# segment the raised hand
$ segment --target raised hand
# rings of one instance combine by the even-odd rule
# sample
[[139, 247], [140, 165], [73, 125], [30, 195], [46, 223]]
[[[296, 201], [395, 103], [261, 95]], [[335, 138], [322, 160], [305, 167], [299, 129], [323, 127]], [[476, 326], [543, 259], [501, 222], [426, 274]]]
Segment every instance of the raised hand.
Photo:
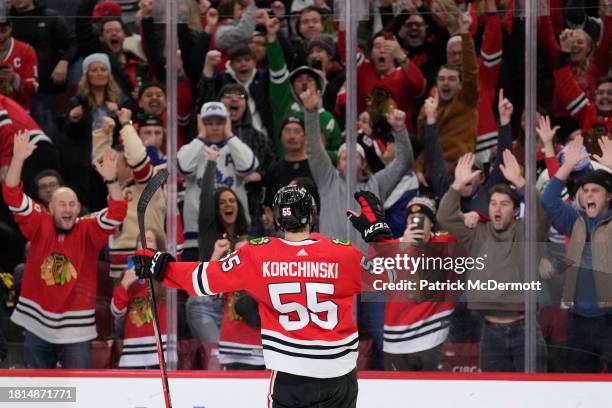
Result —
[[103, 180], [108, 181], [117, 179], [117, 165], [118, 157], [116, 152], [109, 147], [103, 151], [102, 162], [95, 161], [94, 164], [97, 171], [99, 173]]
[[455, 169], [455, 176], [452, 188], [457, 191], [461, 191], [471, 180], [481, 173], [481, 170], [474, 171], [472, 170], [475, 161], [475, 157], [473, 153], [467, 153], [460, 157], [458, 161], [457, 165]]
[[37, 147], [37, 146], [29, 143], [29, 135], [27, 131], [21, 130], [14, 135], [13, 156], [15, 158], [24, 161], [29, 157]]
[[204, 144], [203, 148], [207, 155], [207, 159], [213, 161], [217, 161], [220, 155], [219, 150], [214, 147], [209, 146], [205, 144]]
[[593, 157], [596, 161], [612, 170], [612, 141], [608, 136], [603, 136], [598, 139], [598, 143], [600, 148], [602, 152], [601, 156], [594, 154], [593, 153]]
[[439, 103], [439, 97], [437, 91], [434, 91], [433, 95], [426, 99], [424, 106], [424, 111], [426, 115], [427, 120], [427, 124], [433, 124], [436, 122], [438, 113], [437, 111]]
[[117, 115], [119, 122], [122, 126], [124, 126], [129, 123], [132, 117], [132, 113], [131, 109], [123, 108], [118, 111]]
[[266, 29], [267, 37], [268, 42], [272, 42], [276, 41], [277, 37], [277, 34], [280, 29], [281, 25], [280, 21], [278, 18], [274, 17], [275, 18], [268, 18], [268, 19], [265, 25]]
[[560, 127], [556, 126], [551, 129], [550, 119], [548, 116], [542, 115], [539, 119], [536, 128], [536, 132], [544, 146], [553, 144], [554, 137], [556, 133]]
[[113, 132], [116, 125], [115, 120], [110, 117], [106, 116], [102, 118], [101, 129], [106, 135], [112, 135]]
[[308, 89], [301, 93], [300, 98], [305, 109], [311, 112], [315, 112], [318, 111], [320, 105], [321, 97], [320, 91], [313, 92], [312, 90]]
[[206, 13], [206, 25], [205, 30], [207, 33], [211, 33], [219, 22], [219, 14], [217, 9], [213, 7], [208, 7]]
[[479, 214], [475, 211], [470, 211], [472, 212], [465, 213], [463, 214], [464, 218], [464, 224], [467, 228], [474, 229], [477, 225], [480, 219], [480, 218]]
[[231, 248], [231, 244], [229, 240], [227, 239], [220, 239], [215, 242], [213, 252], [211, 256], [211, 260], [218, 260], [225, 256], [230, 249]]
[[500, 118], [500, 122], [501, 126], [505, 126], [510, 122], [513, 111], [513, 106], [511, 102], [504, 96], [504, 92], [501, 87], [499, 91], [498, 106], [498, 110]]
[[515, 156], [511, 152], [510, 150], [506, 149], [503, 153], [503, 164], [499, 165], [500, 170], [508, 182], [518, 188], [522, 188], [524, 186], [525, 182], [520, 166]]
[[559, 39], [560, 47], [561, 51], [569, 53], [571, 50], [574, 39], [574, 30], [570, 29], [566, 29], [564, 30], [563, 30], [559, 37]]
[[402, 238], [402, 242], [408, 243], [414, 245], [422, 243], [424, 240], [424, 230], [418, 229], [416, 224], [409, 224], [404, 231]]
[[563, 166], [573, 169], [577, 164], [584, 160], [588, 158], [588, 153], [584, 152], [583, 147], [583, 138], [580, 134], [573, 139], [573, 140], [568, 143], [568, 147], [565, 153], [564, 158], [564, 162]]
[[69, 111], [69, 114], [68, 114], [70, 122], [75, 123], [79, 122], [82, 119], [83, 115], [83, 109], [81, 105], [77, 105]]
[[393, 111], [388, 113], [386, 116], [387, 121], [394, 131], [399, 131], [404, 130], [406, 126], [405, 123], [406, 116], [404, 112], [398, 109], [394, 109]]
[[214, 67], [220, 63], [222, 56], [221, 52], [217, 50], [211, 50], [207, 52], [203, 69], [203, 76], [210, 78], [214, 75]]

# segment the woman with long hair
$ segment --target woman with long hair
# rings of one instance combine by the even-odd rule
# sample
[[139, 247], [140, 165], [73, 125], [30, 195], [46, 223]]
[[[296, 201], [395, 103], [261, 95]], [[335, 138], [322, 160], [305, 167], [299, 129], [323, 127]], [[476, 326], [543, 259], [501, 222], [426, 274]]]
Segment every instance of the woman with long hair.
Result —
[[66, 185], [74, 189], [83, 205], [93, 211], [104, 208], [106, 204], [106, 189], [101, 179], [96, 175], [92, 162], [92, 131], [101, 127], [102, 119], [107, 116], [111, 116], [118, 110], [118, 106], [121, 101], [121, 95], [118, 87], [112, 76], [110, 61], [107, 55], [102, 53], [96, 53], [86, 57], [83, 62], [83, 73], [78, 85], [77, 94], [70, 100], [65, 129], [60, 140], [61, 172]]
[[[234, 191], [226, 187], [222, 187], [215, 190], [215, 174], [219, 153], [214, 148], [204, 145], [208, 158], [202, 180], [198, 223], [199, 227], [199, 261], [210, 261], [216, 242], [221, 239], [230, 241], [229, 252], [235, 249], [235, 246], [248, 231], [245, 210]], [[193, 336], [203, 343], [214, 343], [219, 341], [221, 323], [223, 315], [223, 300], [219, 297], [190, 297], [187, 302], [186, 307], [187, 322]], [[183, 258], [193, 257], [186, 248]]]

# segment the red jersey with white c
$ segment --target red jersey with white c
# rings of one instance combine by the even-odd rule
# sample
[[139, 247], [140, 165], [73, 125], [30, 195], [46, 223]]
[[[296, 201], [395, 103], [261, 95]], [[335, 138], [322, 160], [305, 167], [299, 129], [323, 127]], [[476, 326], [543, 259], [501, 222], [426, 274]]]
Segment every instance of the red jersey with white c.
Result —
[[341, 376], [353, 370], [356, 366], [358, 343], [358, 335], [352, 312], [353, 296], [360, 291], [361, 253], [347, 241], [327, 238], [291, 242], [276, 238], [258, 238], [220, 260], [201, 263], [176, 262], [170, 263], [165, 275], [164, 284], [185, 290], [191, 295], [210, 295], [240, 290], [245, 290], [258, 301], [261, 320], [261, 333], [264, 360], [267, 368], [296, 375], [318, 378], [331, 378]]

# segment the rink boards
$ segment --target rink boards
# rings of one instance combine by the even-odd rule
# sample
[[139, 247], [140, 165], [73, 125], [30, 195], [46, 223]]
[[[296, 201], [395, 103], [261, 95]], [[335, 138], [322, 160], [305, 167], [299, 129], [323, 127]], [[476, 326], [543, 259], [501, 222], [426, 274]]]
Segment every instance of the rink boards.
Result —
[[[546, 406], [558, 408], [581, 407], [609, 407], [612, 387], [612, 375], [543, 374], [461, 373], [406, 373], [362, 372], [359, 376], [359, 408], [385, 408], [425, 406], [437, 407], [502, 408], [530, 407], [539, 408]], [[162, 386], [157, 371], [97, 370], [78, 371], [74, 370], [0, 370], [0, 399], [8, 398], [8, 388], [21, 391], [25, 387], [44, 388], [74, 387], [76, 402], [0, 402], [0, 407], [39, 408], [43, 407], [134, 408], [163, 408]], [[266, 407], [270, 373], [184, 371], [170, 374], [170, 388], [174, 408], [245, 408]], [[11, 392], [13, 397], [24, 393]]]

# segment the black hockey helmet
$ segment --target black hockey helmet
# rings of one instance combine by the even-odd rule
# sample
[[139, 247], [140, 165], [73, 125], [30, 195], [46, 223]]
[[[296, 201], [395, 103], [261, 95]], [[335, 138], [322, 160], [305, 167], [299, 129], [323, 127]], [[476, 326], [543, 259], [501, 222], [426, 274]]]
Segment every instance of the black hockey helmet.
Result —
[[296, 185], [284, 186], [276, 193], [273, 203], [273, 212], [275, 224], [278, 228], [284, 231], [295, 231], [299, 230], [305, 226], [313, 223], [316, 212], [316, 208], [313, 198], [306, 188]]

